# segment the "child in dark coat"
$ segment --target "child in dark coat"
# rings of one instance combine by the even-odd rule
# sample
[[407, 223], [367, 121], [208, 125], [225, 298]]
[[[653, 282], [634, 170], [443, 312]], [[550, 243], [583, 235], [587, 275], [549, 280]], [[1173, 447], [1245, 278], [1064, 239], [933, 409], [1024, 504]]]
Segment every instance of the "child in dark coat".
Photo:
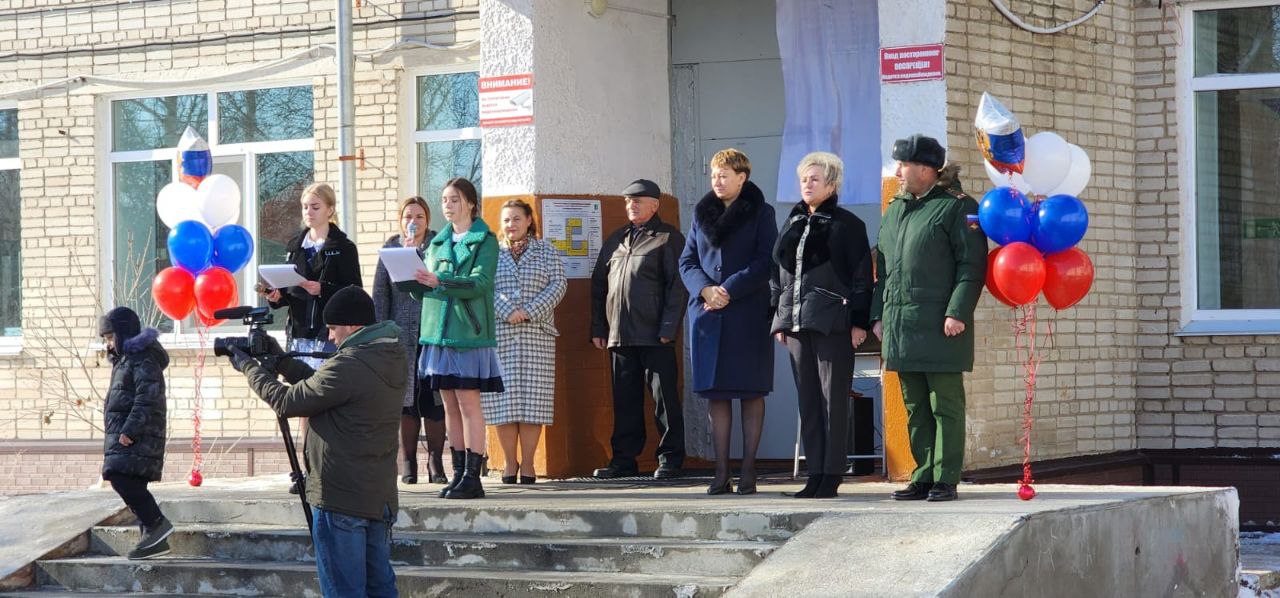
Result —
[[142, 524], [141, 542], [127, 555], [131, 559], [146, 559], [166, 554], [171, 550], [166, 540], [174, 528], [161, 512], [147, 485], [161, 479], [166, 439], [166, 403], [163, 373], [169, 362], [169, 356], [157, 340], [158, 333], [153, 327], [142, 330], [138, 315], [128, 307], [116, 307], [100, 319], [99, 333], [105, 341], [112, 367], [111, 381], [104, 408], [104, 461], [102, 474]]

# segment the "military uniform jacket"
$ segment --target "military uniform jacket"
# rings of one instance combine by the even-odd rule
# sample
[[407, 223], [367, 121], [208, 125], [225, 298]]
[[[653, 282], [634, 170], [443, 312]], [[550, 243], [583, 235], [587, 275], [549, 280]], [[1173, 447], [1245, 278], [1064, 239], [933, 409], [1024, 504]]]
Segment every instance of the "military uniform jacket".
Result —
[[[974, 311], [985, 281], [987, 247], [986, 238], [975, 220], [969, 223], [967, 215], [977, 215], [978, 203], [960, 190], [959, 184], [948, 180], [944, 170], [944, 179], [919, 199], [904, 191], [895, 196], [884, 214], [879, 233], [877, 259], [877, 279], [873, 294], [871, 321], [882, 321], [882, 355], [887, 370], [909, 372], [971, 372], [974, 359]], [[966, 325], [965, 332], [948, 338], [943, 330], [945, 317], [954, 317]]]

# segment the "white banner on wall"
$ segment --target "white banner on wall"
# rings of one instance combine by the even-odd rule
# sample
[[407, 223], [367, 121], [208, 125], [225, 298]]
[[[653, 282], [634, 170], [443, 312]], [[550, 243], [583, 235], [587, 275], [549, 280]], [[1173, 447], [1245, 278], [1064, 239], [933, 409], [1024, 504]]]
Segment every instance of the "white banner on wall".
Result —
[[786, 109], [776, 200], [784, 204], [799, 200], [799, 183], [794, 170], [804, 155], [813, 151], [829, 151], [841, 157], [845, 164], [844, 183], [838, 191], [841, 203], [879, 203], [881, 194], [880, 105], [880, 48], [877, 1], [873, 0], [850, 0], [839, 2], [816, 0], [791, 0], [777, 3], [776, 28], [782, 63]]
[[602, 227], [601, 204], [599, 200], [545, 199], [541, 203], [543, 238], [554, 246], [562, 257], [566, 278], [590, 278], [593, 269], [602, 246]]

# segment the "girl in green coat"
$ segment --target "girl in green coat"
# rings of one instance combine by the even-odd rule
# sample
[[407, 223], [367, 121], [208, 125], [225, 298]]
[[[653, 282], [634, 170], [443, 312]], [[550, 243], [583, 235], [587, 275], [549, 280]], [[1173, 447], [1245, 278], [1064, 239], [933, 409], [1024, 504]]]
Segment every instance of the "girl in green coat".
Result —
[[439, 391], [445, 405], [447, 434], [455, 475], [440, 495], [445, 498], [471, 499], [484, 497], [480, 476], [486, 459], [485, 442], [485, 425], [481, 403], [481, 392], [503, 392], [502, 371], [495, 351], [494, 284], [498, 253], [497, 239], [479, 216], [478, 195], [474, 185], [463, 177], [447, 181], [442, 194], [442, 212], [450, 224], [432, 239], [424, 259], [425, 268], [418, 271], [412, 295], [423, 302], [419, 341], [423, 346], [418, 365], [418, 375], [429, 388]]

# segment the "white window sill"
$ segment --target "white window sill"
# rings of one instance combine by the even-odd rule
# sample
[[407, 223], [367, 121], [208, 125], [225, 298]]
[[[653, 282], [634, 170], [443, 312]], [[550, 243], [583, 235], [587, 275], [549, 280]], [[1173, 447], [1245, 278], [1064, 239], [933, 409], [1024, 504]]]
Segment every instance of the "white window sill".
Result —
[[1266, 319], [1242, 319], [1230, 320], [1225, 319], [1221, 320], [1192, 320], [1173, 335], [1179, 337], [1212, 336], [1251, 336], [1280, 335], [1280, 320]]
[[[196, 352], [202, 350], [209, 351], [211, 356], [214, 345], [215, 338], [236, 337], [243, 337], [247, 335], [247, 327], [237, 331], [229, 331], [215, 335], [211, 334], [206, 337], [202, 347], [199, 335], [188, 333], [177, 334], [173, 333], [161, 333], [157, 339], [167, 352]], [[100, 340], [96, 340], [88, 344], [87, 348], [91, 351], [105, 352], [106, 348], [104, 343]], [[286, 340], [283, 331], [268, 332], [284, 347]], [[0, 348], [0, 355], [4, 355], [2, 346]]]
[[0, 356], [13, 356], [20, 355], [23, 351], [23, 337], [17, 336], [15, 337], [0, 337]]

